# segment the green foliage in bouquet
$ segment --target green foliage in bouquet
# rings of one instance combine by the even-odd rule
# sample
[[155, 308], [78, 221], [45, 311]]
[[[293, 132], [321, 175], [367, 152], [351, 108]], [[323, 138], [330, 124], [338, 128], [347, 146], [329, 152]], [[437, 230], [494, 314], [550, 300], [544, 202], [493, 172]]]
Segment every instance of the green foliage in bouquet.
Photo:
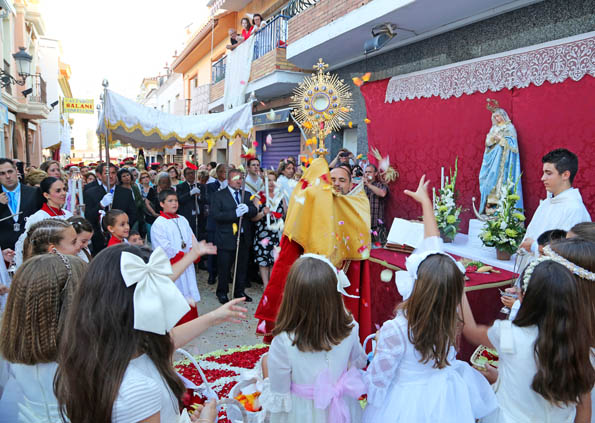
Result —
[[526, 231], [524, 225], [525, 217], [523, 213], [523, 209], [515, 207], [518, 200], [517, 189], [518, 179], [516, 183], [510, 178], [502, 185], [499, 202], [493, 218], [487, 221], [480, 235], [481, 240], [485, 246], [494, 247], [498, 250], [507, 252], [513, 254], [517, 251]]
[[439, 190], [438, 197], [434, 199], [434, 214], [440, 231], [442, 236], [452, 240], [455, 236], [459, 229], [460, 221], [460, 215], [462, 210], [462, 206], [457, 206], [456, 201], [458, 197], [455, 187], [458, 170], [457, 166], [458, 160], [458, 156], [455, 161], [455, 166], [454, 175], [450, 169], [450, 177], [447, 176], [444, 184]]

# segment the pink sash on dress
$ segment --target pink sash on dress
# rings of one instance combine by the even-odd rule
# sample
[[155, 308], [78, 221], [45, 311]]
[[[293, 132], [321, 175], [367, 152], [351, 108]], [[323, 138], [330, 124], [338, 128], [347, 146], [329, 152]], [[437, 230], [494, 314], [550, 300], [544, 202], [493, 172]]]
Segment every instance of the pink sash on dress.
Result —
[[314, 406], [318, 409], [326, 409], [330, 406], [328, 416], [329, 423], [347, 423], [351, 422], [349, 409], [343, 398], [346, 395], [356, 400], [366, 392], [364, 383], [361, 374], [356, 368], [352, 367], [341, 375], [335, 385], [332, 384], [329, 369], [322, 371], [313, 385], [291, 383], [291, 392], [300, 397], [314, 401]]

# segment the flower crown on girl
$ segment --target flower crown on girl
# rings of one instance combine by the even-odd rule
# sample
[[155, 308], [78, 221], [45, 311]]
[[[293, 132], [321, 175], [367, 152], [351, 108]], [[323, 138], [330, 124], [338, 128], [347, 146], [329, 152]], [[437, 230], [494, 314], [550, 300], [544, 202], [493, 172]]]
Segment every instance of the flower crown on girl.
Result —
[[312, 253], [302, 254], [301, 258], [313, 258], [321, 261], [329, 265], [331, 269], [335, 272], [337, 279], [337, 291], [343, 295], [352, 298], [359, 298], [359, 296], [350, 295], [346, 292], [346, 288], [350, 286], [349, 280], [345, 273], [342, 269], [336, 269], [329, 259], [324, 256]]
[[529, 281], [536, 266], [541, 263], [547, 261], [553, 261], [565, 267], [574, 274], [584, 279], [591, 281], [595, 281], [595, 273], [587, 270], [571, 262], [553, 251], [549, 245], [543, 248], [543, 256], [540, 257], [532, 261], [527, 267], [524, 273], [523, 280], [523, 291], [526, 291], [529, 283]]
[[422, 243], [406, 260], [406, 270], [396, 272], [395, 277], [397, 288], [404, 301], [408, 299], [413, 291], [414, 284], [418, 277], [417, 273], [420, 265], [429, 255], [439, 254], [443, 255], [451, 259], [457, 266], [460, 271], [465, 274], [465, 267], [453, 257], [443, 251], [443, 242], [440, 237], [434, 236], [433, 237], [425, 238]]

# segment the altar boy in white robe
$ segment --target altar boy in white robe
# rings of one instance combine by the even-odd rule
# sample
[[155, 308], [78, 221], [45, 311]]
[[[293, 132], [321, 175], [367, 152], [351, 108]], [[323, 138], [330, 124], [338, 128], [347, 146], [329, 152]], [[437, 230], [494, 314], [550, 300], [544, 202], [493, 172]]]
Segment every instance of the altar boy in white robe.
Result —
[[[158, 197], [162, 211], [151, 227], [151, 239], [153, 250], [161, 246], [173, 264], [182, 259], [192, 248], [193, 242], [197, 242], [190, 226], [185, 217], [177, 214], [178, 206], [178, 200], [176, 192], [172, 190], [162, 190]], [[196, 304], [200, 299], [196, 278], [196, 272], [194, 266], [189, 266], [175, 282], [177, 286], [189, 303], [191, 310], [180, 320], [179, 325], [198, 317]], [[206, 254], [216, 254], [216, 247], [203, 241], [199, 243]]]
[[520, 247], [538, 256], [537, 238], [546, 231], [556, 229], [569, 230], [575, 225], [582, 222], [590, 222], [591, 218], [583, 202], [579, 189], [571, 187], [578, 170], [578, 157], [567, 149], [557, 149], [548, 153], [542, 158], [543, 168], [543, 175], [541, 179], [547, 191], [547, 198], [541, 201], [527, 229], [525, 237]]

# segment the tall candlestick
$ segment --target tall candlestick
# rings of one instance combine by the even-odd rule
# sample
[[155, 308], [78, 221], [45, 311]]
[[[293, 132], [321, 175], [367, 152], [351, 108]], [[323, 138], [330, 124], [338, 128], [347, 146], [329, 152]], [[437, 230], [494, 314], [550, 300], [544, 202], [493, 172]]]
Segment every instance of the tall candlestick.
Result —
[[[265, 171], [264, 177], [265, 189], [265, 207], [268, 207], [269, 201], [269, 186], [268, 175]], [[266, 225], [268, 229], [270, 226], [270, 213], [266, 215]]]
[[70, 179], [68, 185], [68, 189], [70, 197], [70, 211], [73, 213], [76, 207], [76, 190], [73, 179]]
[[83, 203], [83, 196], [82, 185], [82, 181], [83, 180], [79, 179], [77, 181], [77, 188], [79, 199], [79, 205], [82, 205]]
[[444, 167], [441, 167], [441, 189], [445, 188], [444, 187]]

